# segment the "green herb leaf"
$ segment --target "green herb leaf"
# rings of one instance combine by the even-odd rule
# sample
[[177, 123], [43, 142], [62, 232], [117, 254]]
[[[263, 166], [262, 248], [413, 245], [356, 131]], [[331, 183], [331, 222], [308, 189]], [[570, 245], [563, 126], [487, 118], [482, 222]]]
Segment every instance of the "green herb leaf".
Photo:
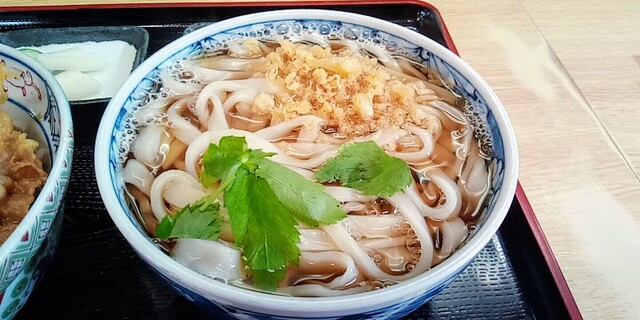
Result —
[[171, 215], [167, 214], [159, 223], [157, 226], [156, 232], [156, 236], [160, 239], [167, 239], [171, 237], [171, 232], [175, 223], [175, 219], [176, 218]]
[[[158, 226], [157, 233], [159, 238], [183, 237], [212, 239], [219, 237], [221, 220], [219, 213], [219, 206], [215, 201], [216, 197], [224, 192], [224, 204], [227, 210], [236, 246], [241, 249], [255, 286], [267, 290], [275, 290], [279, 281], [283, 280], [288, 264], [298, 265], [300, 253], [298, 246], [300, 235], [296, 227], [297, 221], [301, 221], [310, 226], [334, 223], [346, 216], [339, 203], [325, 192], [322, 185], [312, 182], [299, 174], [283, 166], [265, 158], [274, 154], [249, 149], [244, 137], [227, 136], [221, 139], [219, 145], [211, 144], [203, 156], [203, 169], [200, 176], [201, 183], [208, 188], [220, 180], [220, 184], [214, 193], [189, 206], [182, 209], [174, 217], [167, 215]], [[215, 219], [210, 215], [215, 210]]]
[[254, 163], [257, 160], [274, 155], [274, 153], [267, 153], [260, 150], [249, 150], [245, 137], [226, 136], [221, 138], [218, 145], [210, 144], [208, 149], [203, 156], [203, 165], [204, 169], [200, 175], [200, 181], [205, 187], [209, 187], [219, 180], [222, 180], [221, 186], [225, 187], [230, 183], [239, 167], [244, 165], [253, 172], [256, 167]]
[[241, 248], [248, 265], [254, 275], [254, 284], [259, 288], [271, 291], [284, 276], [284, 272], [278, 271], [285, 269], [288, 263], [297, 265], [299, 261], [299, 233], [295, 226], [296, 222], [281, 202], [265, 180], [251, 173], [247, 169], [243, 168], [236, 172], [235, 180], [225, 193], [224, 199], [229, 215], [236, 245]]
[[265, 179], [275, 194], [282, 203], [297, 219], [310, 226], [316, 227], [320, 224], [332, 224], [346, 217], [346, 213], [342, 210], [338, 201], [324, 192], [324, 187], [281, 165], [266, 159], [256, 161], [258, 167], [255, 174]]
[[220, 140], [219, 145], [210, 144], [208, 149], [203, 156], [203, 164], [206, 174], [211, 177], [219, 180], [223, 180], [234, 175], [236, 170], [242, 165], [242, 159], [248, 148], [245, 139], [240, 137], [228, 136], [230, 137], [224, 137]]
[[199, 179], [201, 184], [206, 188], [208, 188], [214, 185], [219, 180], [208, 174], [204, 171], [203, 170], [200, 174]]
[[410, 170], [408, 165], [403, 160], [387, 155], [385, 151], [372, 141], [358, 142], [348, 144], [341, 147], [339, 155], [329, 160], [320, 170], [316, 172], [315, 177], [319, 182], [332, 182], [341, 181], [344, 186], [354, 188], [368, 195], [372, 195], [389, 197], [397, 192], [401, 191], [410, 185], [412, 179]]
[[173, 216], [167, 214], [159, 224], [156, 231], [157, 237], [161, 239], [176, 238], [190, 238], [210, 240], [218, 239], [221, 231], [222, 219], [219, 213], [220, 205], [209, 197], [204, 197], [198, 201], [182, 208]]
[[275, 291], [277, 288], [280, 281], [285, 278], [287, 268], [281, 268], [283, 269], [271, 270], [273, 271], [265, 270], [252, 270], [251, 272], [253, 281], [256, 286], [264, 290], [271, 291]]

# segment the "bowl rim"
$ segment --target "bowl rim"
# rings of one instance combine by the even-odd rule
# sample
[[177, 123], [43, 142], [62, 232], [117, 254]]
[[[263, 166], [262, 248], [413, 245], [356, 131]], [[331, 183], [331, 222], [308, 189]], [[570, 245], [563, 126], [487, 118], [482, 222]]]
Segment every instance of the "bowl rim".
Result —
[[[73, 147], [73, 125], [71, 112], [69, 103], [61, 87], [55, 78], [52, 73], [34, 59], [12, 47], [0, 43], [0, 52], [9, 56], [34, 72], [48, 85], [56, 101], [60, 117], [60, 139], [57, 151], [55, 156], [51, 161], [51, 168], [48, 173], [48, 177], [28, 211], [16, 228], [0, 247], [0, 262], [5, 260], [19, 242], [24, 235], [37, 220], [37, 215], [41, 213], [46, 201], [46, 196], [54, 191], [57, 186], [63, 170], [63, 163], [68, 149]], [[68, 166], [73, 165], [69, 162]], [[57, 216], [58, 210], [55, 211]]]
[[[355, 312], [371, 311], [377, 308], [383, 308], [414, 297], [451, 279], [466, 267], [482, 248], [486, 245], [502, 223], [511, 204], [516, 189], [518, 166], [518, 152], [514, 132], [504, 107], [485, 81], [465, 62], [451, 51], [423, 35], [396, 24], [368, 16], [341, 11], [312, 9], [287, 9], [269, 11], [245, 15], [221, 21], [194, 31], [181, 37], [160, 49], [137, 68], [114, 96], [105, 111], [98, 130], [95, 148], [95, 167], [100, 193], [111, 217], [119, 230], [138, 254], [158, 271], [179, 284], [220, 303], [240, 306], [259, 307], [261, 311], [276, 315], [290, 315], [305, 316], [305, 312], [313, 311], [314, 316], [346, 315]], [[336, 297], [287, 297], [256, 292], [220, 283], [183, 266], [145, 239], [119, 206], [116, 193], [112, 187], [109, 173], [109, 143], [116, 119], [124, 103], [144, 77], [176, 52], [202, 39], [245, 25], [299, 19], [338, 21], [371, 27], [398, 37], [425, 48], [448, 63], [470, 81], [486, 101], [494, 115], [502, 137], [505, 154], [503, 185], [494, 209], [470, 241], [456, 251], [454, 255], [429, 271], [401, 283], [379, 290]]]

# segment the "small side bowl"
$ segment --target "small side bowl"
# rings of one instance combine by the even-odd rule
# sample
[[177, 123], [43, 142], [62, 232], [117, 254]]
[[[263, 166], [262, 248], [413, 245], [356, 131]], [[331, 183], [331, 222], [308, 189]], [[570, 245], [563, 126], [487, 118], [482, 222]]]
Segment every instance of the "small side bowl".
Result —
[[40, 142], [36, 154], [42, 161], [48, 177], [28, 212], [14, 231], [0, 247], [0, 316], [4, 319], [13, 317], [26, 302], [34, 287], [44, 275], [48, 263], [53, 255], [61, 229], [63, 200], [70, 178], [73, 152], [73, 127], [69, 104], [61, 88], [51, 73], [30, 57], [8, 46], [0, 44], [0, 63], [22, 72], [19, 76], [5, 80], [4, 84], [10, 100], [0, 106], [0, 109], [10, 115], [15, 125], [30, 138]]
[[[80, 43], [91, 42], [99, 42], [119, 40], [131, 45], [136, 51], [131, 68], [123, 74], [118, 74], [117, 79], [110, 77], [115, 83], [108, 85], [116, 90], [125, 80], [127, 75], [139, 65], [146, 57], [149, 39], [148, 33], [145, 28], [134, 26], [99, 26], [97, 27], [79, 27], [57, 28], [43, 28], [12, 30], [0, 33], [0, 42], [14, 48], [31, 47], [37, 47], [54, 44], [67, 44], [71, 45]], [[111, 97], [100, 97], [102, 98], [75, 100], [70, 101], [70, 105], [77, 105], [101, 102], [107, 102]]]
[[[496, 232], [510, 207], [517, 183], [518, 159], [514, 133], [505, 110], [489, 86], [471, 67], [450, 51], [424, 36], [401, 26], [375, 18], [344, 12], [321, 10], [281, 10], [241, 16], [198, 29], [167, 45], [140, 65], [112, 99], [103, 116], [96, 140], [95, 160], [96, 174], [101, 195], [110, 215], [123, 235], [144, 261], [182, 295], [213, 314], [222, 310], [228, 315], [242, 319], [286, 319], [309, 318], [334, 319], [343, 317], [393, 319], [401, 317], [416, 309], [442, 290], [460, 274]], [[213, 52], [232, 39], [247, 37], [260, 37], [272, 40], [282, 36], [297, 37], [321, 37], [327, 39], [334, 37], [357, 38], [384, 44], [389, 51], [399, 52], [419, 61], [431, 72], [436, 72], [442, 80], [473, 104], [474, 116], [483, 119], [493, 140], [493, 172], [487, 209], [470, 239], [449, 258], [425, 273], [400, 283], [379, 290], [337, 297], [306, 298], [281, 296], [252, 291], [221, 283], [206, 277], [178, 263], [158, 248], [144, 230], [127, 204], [122, 176], [123, 139], [131, 128], [127, 121], [157, 86], [153, 85], [159, 76], [158, 70], [171, 65], [177, 60], [204, 56], [206, 52]]]

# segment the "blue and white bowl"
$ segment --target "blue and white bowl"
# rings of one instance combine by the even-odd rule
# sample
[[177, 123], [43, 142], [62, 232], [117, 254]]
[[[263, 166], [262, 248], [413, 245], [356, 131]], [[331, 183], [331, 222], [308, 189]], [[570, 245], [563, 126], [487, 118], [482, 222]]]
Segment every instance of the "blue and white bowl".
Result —
[[61, 229], [63, 200], [70, 178], [73, 152], [73, 127], [69, 104], [60, 86], [51, 73], [30, 57], [10, 47], [0, 44], [0, 63], [5, 64], [8, 69], [19, 70], [19, 75], [9, 77], [3, 84], [7, 91], [9, 99], [7, 103], [0, 105], [0, 110], [9, 114], [17, 128], [26, 133], [28, 137], [39, 142], [36, 154], [42, 161], [48, 177], [27, 214], [5, 242], [0, 247], [0, 319], [12, 318], [26, 302], [34, 287], [43, 276], [59, 239]]
[[[459, 275], [495, 233], [502, 222], [512, 201], [516, 186], [518, 166], [516, 145], [513, 131], [503, 106], [485, 81], [455, 54], [424, 36], [408, 29], [382, 20], [345, 12], [317, 10], [285, 10], [253, 14], [223, 21], [194, 31], [167, 45], [139, 66], [112, 99], [103, 116], [96, 141], [95, 164], [98, 183], [103, 200], [113, 220], [124, 236], [141, 257], [145, 261], [183, 296], [215, 314], [222, 311], [241, 319], [274, 319], [313, 318], [332, 319], [345, 317], [394, 319], [405, 315], [419, 307], [439, 292]], [[153, 85], [158, 78], [160, 69], [173, 65], [176, 60], [196, 58], [223, 47], [228, 41], [244, 37], [254, 37], [270, 39], [285, 38], [295, 39], [320, 37], [328, 39], [343, 38], [380, 44], [394, 54], [400, 54], [423, 63], [431, 72], [435, 72], [451, 87], [471, 102], [475, 116], [483, 119], [488, 125], [494, 153], [492, 187], [488, 208], [474, 235], [447, 260], [425, 273], [410, 280], [379, 290], [340, 297], [318, 298], [286, 297], [256, 292], [227, 285], [206, 277], [178, 263], [159, 249], [152, 241], [127, 205], [121, 173], [126, 151], [124, 139], [132, 128], [129, 123], [131, 116], [158, 87]]]

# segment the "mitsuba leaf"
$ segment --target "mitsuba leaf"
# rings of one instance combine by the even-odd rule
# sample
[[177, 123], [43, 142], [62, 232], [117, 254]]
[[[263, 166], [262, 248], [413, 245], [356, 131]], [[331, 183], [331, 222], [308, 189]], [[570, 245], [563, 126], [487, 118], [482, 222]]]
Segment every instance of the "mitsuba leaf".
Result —
[[224, 193], [224, 203], [228, 213], [235, 244], [237, 247], [241, 248], [247, 231], [247, 225], [251, 206], [246, 198], [247, 190], [251, 190], [250, 172], [245, 169], [237, 171], [233, 182]]
[[256, 161], [258, 167], [255, 174], [265, 179], [278, 198], [289, 211], [293, 215], [299, 220], [312, 227], [316, 227], [320, 224], [332, 224], [346, 217], [346, 213], [342, 210], [338, 201], [324, 192], [324, 187], [281, 165], [266, 159]]
[[277, 288], [280, 281], [285, 278], [287, 268], [281, 268], [283, 269], [271, 270], [273, 271], [265, 270], [255, 270], [251, 271], [253, 281], [255, 286], [264, 290], [271, 291], [275, 291]]
[[171, 232], [175, 223], [175, 217], [172, 216], [168, 214], [158, 223], [156, 231], [156, 237], [160, 239], [166, 239], [170, 238], [171, 234]]
[[385, 151], [372, 141], [350, 143], [341, 147], [338, 156], [331, 159], [315, 174], [315, 178], [321, 182], [333, 182], [340, 181], [344, 186], [356, 189], [368, 195], [389, 197], [397, 192], [401, 191], [410, 185], [412, 180], [411, 173], [408, 165], [402, 160], [388, 155]]
[[206, 188], [208, 188], [214, 185], [219, 180], [209, 175], [204, 171], [203, 170], [200, 174], [199, 179], [201, 184]]
[[216, 180], [224, 180], [232, 178], [238, 168], [243, 165], [252, 171], [256, 168], [254, 161], [274, 155], [274, 153], [267, 153], [260, 150], [249, 150], [245, 137], [225, 136], [220, 139], [219, 145], [211, 144], [203, 156], [203, 164], [204, 170], [200, 177], [200, 181], [206, 187], [210, 187]]
[[237, 172], [233, 183], [225, 193], [225, 205], [228, 211], [235, 240], [237, 246], [242, 248], [243, 254], [251, 271], [259, 276], [254, 277], [254, 284], [259, 288], [267, 290], [271, 289], [283, 276], [282, 272], [278, 271], [286, 268], [288, 263], [298, 265], [300, 252], [297, 246], [299, 242], [299, 233], [295, 226], [296, 222], [264, 179], [251, 173], [245, 168], [241, 168]]
[[220, 205], [207, 197], [205, 197], [200, 200], [179, 210], [174, 217], [168, 214], [160, 221], [156, 233], [157, 237], [161, 239], [176, 238], [189, 238], [211, 240], [217, 240], [220, 234], [222, 223], [222, 219], [219, 213]]
[[236, 171], [242, 164], [243, 157], [248, 148], [244, 137], [226, 136], [219, 141], [219, 145], [210, 144], [203, 156], [203, 164], [205, 173], [209, 176], [215, 179], [222, 180], [234, 175]]
[[227, 210], [236, 246], [241, 249], [255, 286], [265, 290], [276, 290], [278, 283], [285, 277], [287, 265], [299, 265], [300, 252], [298, 246], [301, 237], [295, 225], [300, 221], [310, 226], [334, 223], [346, 217], [345, 213], [340, 207], [340, 203], [324, 192], [324, 187], [283, 166], [265, 158], [275, 154], [249, 149], [245, 137], [226, 136], [222, 138], [218, 145], [211, 144], [203, 156], [203, 169], [200, 176], [201, 183], [207, 188], [219, 183], [214, 192], [195, 203], [180, 210], [175, 216], [168, 215], [158, 224], [157, 233], [159, 238], [182, 238], [217, 239], [220, 233], [222, 220], [219, 213], [220, 208], [215, 199], [223, 193], [224, 204]]

